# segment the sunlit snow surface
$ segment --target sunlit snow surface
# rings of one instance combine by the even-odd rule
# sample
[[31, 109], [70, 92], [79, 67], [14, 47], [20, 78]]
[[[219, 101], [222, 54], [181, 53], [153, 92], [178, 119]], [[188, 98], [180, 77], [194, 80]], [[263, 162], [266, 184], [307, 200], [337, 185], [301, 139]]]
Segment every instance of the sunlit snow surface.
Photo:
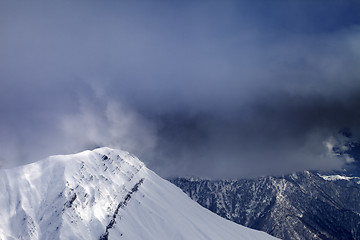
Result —
[[142, 162], [132, 155], [126, 152], [107, 148], [101, 148], [91, 151], [85, 151], [77, 154], [53, 156], [38, 162], [13, 169], [0, 170], [0, 239], [67, 239], [126, 239], [133, 240], [142, 239], [147, 240], [154, 239], [158, 240], [183, 239], [193, 240], [226, 239], [275, 239], [268, 234], [247, 228], [224, 219], [205, 209], [193, 201], [179, 189], [150, 170], [146, 168]]
[[353, 177], [338, 175], [323, 175], [319, 174], [320, 177], [327, 181], [337, 181], [341, 180], [348, 181], [352, 181], [358, 184], [360, 184], [360, 177]]

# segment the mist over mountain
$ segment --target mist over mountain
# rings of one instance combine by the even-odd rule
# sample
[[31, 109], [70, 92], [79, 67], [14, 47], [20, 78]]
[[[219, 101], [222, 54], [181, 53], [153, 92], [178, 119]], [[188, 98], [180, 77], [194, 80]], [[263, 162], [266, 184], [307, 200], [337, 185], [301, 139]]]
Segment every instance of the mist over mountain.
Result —
[[[246, 239], [272, 238], [267, 234], [286, 239], [359, 239], [360, 115], [360, 0], [254, 0], [112, 1], [76, 0], [50, 1], [42, 0], [21, 2], [10, 0], [1, 0], [0, 6], [0, 239], [70, 239], [74, 236], [80, 239], [235, 239], [240, 236]], [[213, 214], [188, 198], [186, 194], [199, 203], [227, 220]], [[264, 231], [268, 234], [247, 229], [237, 223]], [[159, 176], [173, 181], [185, 194]], [[143, 163], [129, 153], [110, 149], [123, 149], [139, 157]]]

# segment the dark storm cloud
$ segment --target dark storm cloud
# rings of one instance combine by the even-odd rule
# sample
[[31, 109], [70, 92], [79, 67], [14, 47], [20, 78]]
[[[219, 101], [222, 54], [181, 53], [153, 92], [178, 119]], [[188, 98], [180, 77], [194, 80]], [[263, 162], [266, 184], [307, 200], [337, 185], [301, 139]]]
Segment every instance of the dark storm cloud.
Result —
[[299, 169], [339, 167], [342, 163], [328, 152], [328, 145], [334, 142], [334, 134], [341, 128], [350, 126], [356, 133], [359, 129], [360, 63], [360, 5], [358, 1], [167, 1], [52, 2], [42, 1], [21, 3], [2, 1], [0, 8], [0, 127], [1, 165], [8, 167], [35, 160], [50, 154], [67, 153], [104, 145], [126, 149], [136, 153], [152, 168], [163, 175], [236, 176], [248, 176], [273, 173], [277, 174]]
[[[337, 131], [345, 126], [352, 126], [353, 131], [359, 133], [358, 123], [360, 119], [360, 115], [358, 110], [360, 106], [359, 95], [350, 97], [347, 101], [330, 100], [315, 96], [297, 97], [286, 95], [280, 96], [276, 95], [259, 101], [251, 105], [228, 114], [220, 116], [215, 113], [208, 113], [188, 115], [185, 113], [174, 115], [161, 116], [163, 123], [159, 140], [161, 146], [165, 146], [165, 152], [156, 151], [170, 157], [176, 153], [175, 158], [182, 160], [172, 162], [173, 172], [182, 170], [183, 174], [209, 176], [248, 176], [268, 174], [280, 174], [291, 171], [307, 169], [329, 169], [338, 168], [344, 163], [333, 155], [329, 148], [329, 144], [333, 145], [337, 143]], [[183, 161], [198, 164], [198, 168], [190, 168], [182, 169]], [[162, 171], [160, 166], [158, 171]]]

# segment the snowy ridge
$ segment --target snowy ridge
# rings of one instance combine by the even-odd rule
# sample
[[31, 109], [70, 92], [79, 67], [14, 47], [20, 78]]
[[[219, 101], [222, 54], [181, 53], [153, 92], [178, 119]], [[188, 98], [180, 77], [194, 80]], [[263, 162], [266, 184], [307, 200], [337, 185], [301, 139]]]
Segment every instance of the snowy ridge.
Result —
[[339, 175], [338, 174], [334, 175], [324, 175], [318, 174], [321, 178], [327, 181], [340, 181], [338, 180], [352, 181], [358, 184], [360, 184], [360, 177], [354, 177]]
[[161, 178], [145, 167], [143, 163], [127, 152], [105, 148], [101, 148], [91, 151], [85, 151], [77, 154], [53, 156], [38, 162], [20, 167], [0, 171], [0, 239], [129, 239], [133, 240], [142, 239], [233, 239], [273, 239], [265, 233], [250, 229], [221, 218], [200, 206], [189, 198], [179, 189], [172, 184]]

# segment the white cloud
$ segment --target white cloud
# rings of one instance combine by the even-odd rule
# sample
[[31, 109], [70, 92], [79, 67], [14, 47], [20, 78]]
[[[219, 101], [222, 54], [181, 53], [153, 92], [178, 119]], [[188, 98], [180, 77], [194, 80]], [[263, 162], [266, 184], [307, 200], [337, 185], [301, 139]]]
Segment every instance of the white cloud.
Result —
[[94, 146], [107, 146], [121, 149], [142, 155], [145, 152], [149, 152], [154, 148], [156, 141], [153, 125], [141, 117], [134, 111], [117, 102], [112, 101], [108, 101], [104, 104], [101, 104], [97, 106], [90, 106], [83, 104], [80, 107], [79, 113], [64, 115], [60, 121], [60, 126], [66, 146], [66, 151], [75, 151], [78, 149]]

